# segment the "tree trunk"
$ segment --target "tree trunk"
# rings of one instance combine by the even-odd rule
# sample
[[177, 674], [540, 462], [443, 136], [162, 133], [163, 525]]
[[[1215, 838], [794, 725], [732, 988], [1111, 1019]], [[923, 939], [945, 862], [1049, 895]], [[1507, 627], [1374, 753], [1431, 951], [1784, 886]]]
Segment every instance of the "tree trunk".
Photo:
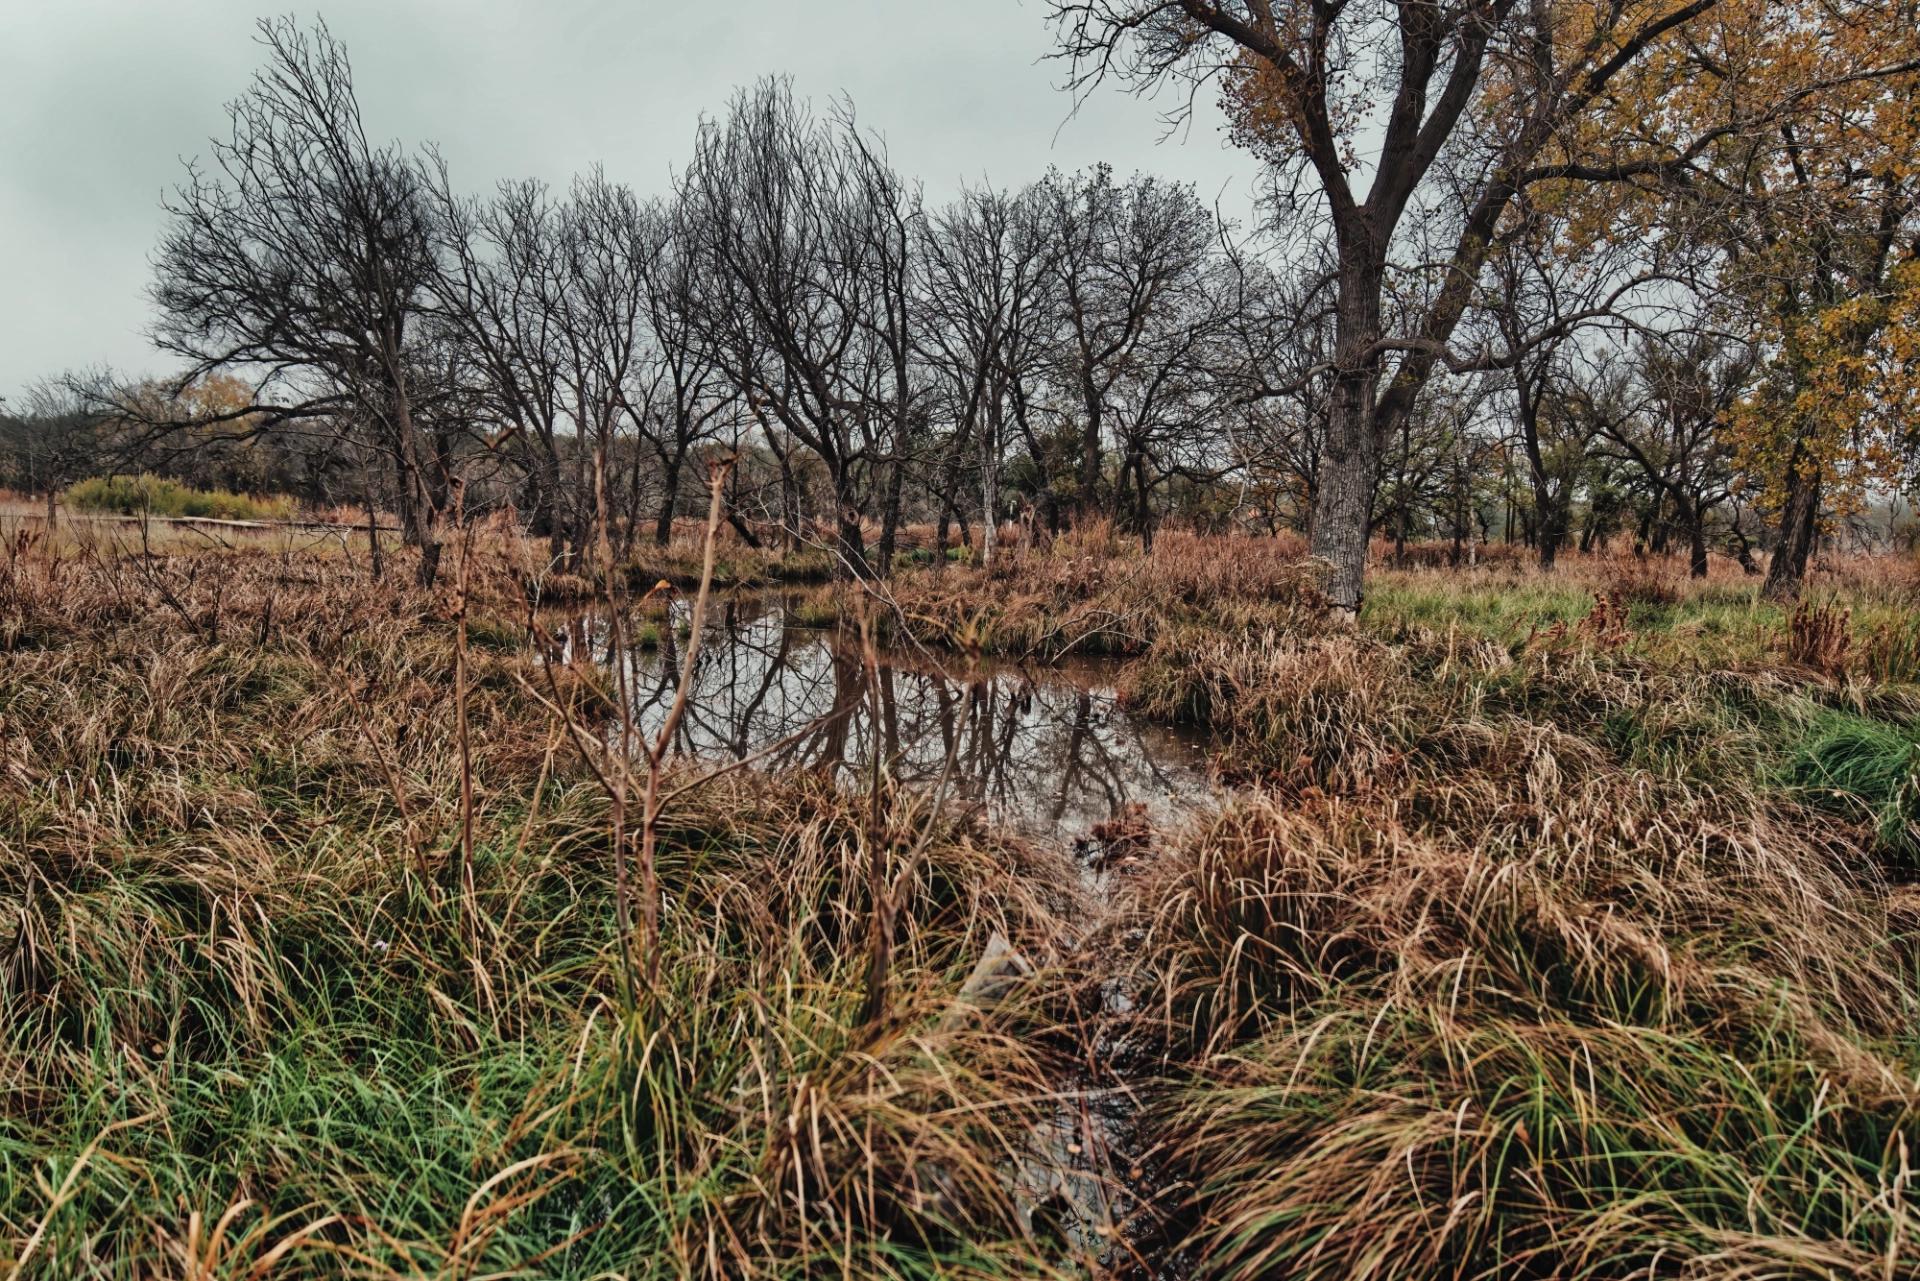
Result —
[[1565, 533], [1560, 505], [1555, 496], [1540, 444], [1538, 407], [1532, 375], [1524, 374], [1515, 381], [1522, 434], [1528, 466], [1528, 477], [1533, 499], [1537, 539], [1535, 543], [1539, 567], [1544, 571], [1552, 571]]
[[377, 518], [377, 508], [370, 488], [365, 502], [371, 573], [374, 581], [381, 581], [384, 576], [384, 558]]
[[1684, 523], [1689, 549], [1689, 577], [1702, 578], [1707, 576], [1709, 567], [1705, 520], [1704, 513], [1698, 505], [1687, 505], [1677, 508]]
[[1310, 553], [1332, 566], [1327, 595], [1336, 619], [1355, 621], [1361, 606], [1379, 447], [1374, 415], [1380, 359], [1373, 349], [1380, 336], [1380, 299], [1383, 269], [1373, 265], [1371, 252], [1366, 263], [1342, 270], [1336, 319], [1335, 366], [1327, 432], [1313, 512]]
[[[903, 495], [903, 467], [897, 451], [895, 457], [888, 463], [888, 477], [883, 504], [881, 533], [877, 551], [877, 575], [883, 578], [891, 578], [901, 518]], [[896, 442], [896, 451], [901, 447]]]
[[1541, 514], [1538, 547], [1540, 568], [1549, 571], [1553, 569], [1557, 561], [1557, 555], [1565, 541], [1571, 499], [1570, 492], [1556, 496], [1550, 493], [1545, 494], [1547, 504]]
[[1147, 461], [1144, 453], [1136, 453], [1132, 460], [1135, 485], [1135, 501], [1134, 522], [1144, 551], [1151, 551], [1154, 531], [1151, 507], [1151, 489], [1146, 469]]
[[655, 524], [654, 539], [656, 546], [664, 547], [670, 542], [677, 503], [679, 480], [686, 453], [686, 444], [683, 436], [669, 457], [664, 459], [663, 482], [665, 493]]
[[788, 455], [782, 452], [779, 456], [781, 469], [781, 513], [785, 551], [796, 551], [801, 543], [801, 519], [798, 488]]
[[982, 533], [980, 547], [982, 568], [991, 568], [996, 544], [999, 505], [998, 484], [998, 459], [991, 457], [983, 438], [982, 451]]
[[1804, 449], [1797, 443], [1788, 464], [1786, 499], [1781, 512], [1778, 541], [1763, 587], [1763, 595], [1772, 600], [1789, 601], [1797, 598], [1812, 549], [1817, 527], [1821, 485], [1818, 475], [1805, 475], [1801, 463]]
[[833, 466], [835, 519], [837, 530], [837, 553], [836, 576], [868, 579], [874, 576], [867, 558], [861, 514], [853, 495], [851, 479], [842, 463], [835, 460]]
[[402, 498], [403, 538], [420, 550], [417, 578], [419, 586], [430, 590], [437, 580], [441, 549], [436, 537], [437, 516], [442, 508], [421, 460], [409, 401], [402, 386], [393, 388], [394, 425], [399, 447], [395, 456], [399, 473], [398, 488]]
[[1083, 383], [1083, 400], [1086, 416], [1082, 431], [1081, 454], [1078, 478], [1079, 492], [1077, 496], [1078, 508], [1083, 516], [1093, 510], [1101, 469], [1101, 396], [1089, 383]]

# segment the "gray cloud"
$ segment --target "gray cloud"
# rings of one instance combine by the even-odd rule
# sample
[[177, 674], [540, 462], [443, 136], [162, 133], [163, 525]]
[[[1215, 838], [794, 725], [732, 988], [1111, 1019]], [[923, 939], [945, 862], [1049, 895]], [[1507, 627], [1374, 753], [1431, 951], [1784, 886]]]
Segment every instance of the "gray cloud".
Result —
[[[851, 95], [863, 124], [882, 133], [898, 169], [924, 179], [930, 200], [943, 199], [963, 181], [1027, 182], [1051, 164], [1070, 169], [1101, 161], [1196, 183], [1201, 195], [1245, 216], [1253, 169], [1250, 159], [1223, 146], [1218, 113], [1208, 100], [1184, 135], [1161, 143], [1160, 105], [1103, 89], [1071, 117], [1038, 0], [737, 0], [725, 5], [692, 0], [329, 0], [320, 11], [351, 52], [364, 115], [374, 136], [440, 143], [461, 185], [480, 191], [500, 178], [534, 176], [559, 184], [594, 162], [643, 192], [660, 190], [687, 153], [699, 116], [720, 112], [733, 89], [767, 73], [791, 73], [798, 92], [821, 104], [841, 91]], [[0, 395], [64, 367], [104, 362], [135, 372], [162, 368], [146, 342], [148, 255], [161, 227], [160, 196], [223, 123], [222, 105], [240, 92], [257, 61], [253, 27], [259, 0], [7, 0], [0, 4]]]

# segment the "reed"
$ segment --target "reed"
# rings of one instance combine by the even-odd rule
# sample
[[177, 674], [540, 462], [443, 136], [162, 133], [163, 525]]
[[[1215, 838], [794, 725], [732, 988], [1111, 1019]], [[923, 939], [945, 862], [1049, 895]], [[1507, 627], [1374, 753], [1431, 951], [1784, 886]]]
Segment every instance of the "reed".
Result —
[[[1149, 553], [1100, 529], [970, 566], [908, 571], [887, 588], [814, 593], [808, 618], [865, 617], [870, 637], [1032, 656], [1123, 653], [1122, 693], [1138, 713], [1206, 728], [1227, 785], [1218, 807], [1170, 832], [1129, 811], [1096, 834], [1114, 851], [1102, 910], [1061, 854], [996, 833], [875, 771], [850, 791], [812, 774], [702, 773], [636, 756], [631, 790], [606, 787], [623, 697], [616, 683], [550, 623], [549, 591], [606, 594], [610, 577], [559, 580], [542, 547], [494, 527], [475, 531], [441, 594], [348, 556], [241, 546], [128, 554], [10, 531], [0, 554], [0, 1277], [1048, 1277], [1180, 1268], [1197, 1277], [1904, 1276], [1920, 1270], [1912, 1181], [1920, 1113], [1920, 910], [1913, 889], [1920, 706], [1908, 646], [1912, 579], [1883, 564], [1822, 569], [1823, 614], [1799, 622], [1724, 573], [1699, 583], [1576, 556], [1553, 578], [1501, 558], [1383, 570], [1358, 628], [1320, 625], [1315, 570], [1283, 544], [1165, 532]], [[1129, 1101], [1120, 1163], [1137, 1213], [1104, 1262], [1052, 1232], [1015, 1172], [1059, 1156], [1035, 1141], [1092, 1087]], [[616, 867], [630, 837], [642, 857], [638, 981], [625, 980]], [[968, 975], [1004, 942], [1032, 964], [982, 1002]], [[655, 607], [623, 600], [635, 642], [668, 626]], [[701, 543], [716, 582], [729, 542]]]
[[[196, 567], [158, 563], [153, 581], [119, 560], [27, 557], [5, 570], [6, 821], [0, 830], [0, 1268], [7, 1276], [436, 1276], [1047, 1275], [1068, 1258], [1035, 1250], [1002, 1169], [1050, 1103], [1052, 1049], [1028, 1032], [1034, 1004], [1019, 994], [983, 1010], [960, 1001], [964, 978], [996, 932], [1036, 959], [1056, 943], [1073, 882], [1049, 856], [887, 791], [877, 809], [812, 777], [729, 776], [676, 796], [657, 813], [660, 988], [637, 1007], [620, 998], [608, 800], [528, 687], [540, 677], [528, 647], [470, 643], [464, 656], [468, 770], [462, 771], [454, 681], [458, 601], [359, 577], [351, 565], [211, 554]], [[888, 871], [895, 927], [886, 1018], [866, 1016], [870, 869]], [[475, 559], [468, 608], [496, 630], [522, 606], [515, 575]], [[581, 722], [605, 723], [602, 678], [561, 666], [555, 688]], [[446, 875], [464, 845], [472, 858], [456, 894]]]

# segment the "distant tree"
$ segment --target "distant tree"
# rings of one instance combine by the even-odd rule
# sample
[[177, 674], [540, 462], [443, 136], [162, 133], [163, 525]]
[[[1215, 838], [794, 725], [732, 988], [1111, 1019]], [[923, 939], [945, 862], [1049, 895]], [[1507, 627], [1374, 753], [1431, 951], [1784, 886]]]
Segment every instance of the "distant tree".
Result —
[[[901, 424], [911, 418], [899, 375], [905, 280], [898, 256], [913, 240], [901, 235], [903, 193], [878, 158], [849, 137], [851, 121], [821, 121], [795, 99], [786, 81], [768, 80], [736, 96], [724, 122], [703, 126], [679, 192], [709, 287], [702, 301], [700, 328], [778, 451], [788, 438], [820, 460], [831, 492], [836, 551], [843, 570], [862, 577], [874, 574], [861, 523], [877, 497], [889, 512], [894, 506], [873, 482], [899, 459]], [[782, 467], [793, 477], [797, 471], [784, 451]]]
[[[651, 336], [648, 373], [654, 389], [650, 436], [660, 462], [661, 502], [654, 525], [654, 542], [662, 547], [669, 541], [684, 468], [695, 448], [741, 422], [741, 389], [727, 378], [718, 352], [700, 326], [700, 309], [711, 282], [683, 205], [675, 200], [659, 200], [645, 207], [643, 234], [644, 255], [639, 266], [645, 282], [646, 324]], [[739, 518], [736, 503], [728, 508], [743, 537], [756, 537]], [[744, 469], [737, 467], [728, 479], [737, 485]]]
[[69, 376], [40, 380], [29, 387], [17, 403], [4, 406], [17, 412], [0, 413], [0, 440], [4, 441], [9, 485], [43, 496], [45, 519], [50, 532], [57, 524], [60, 491], [91, 473], [103, 447], [104, 421], [96, 406], [77, 389], [88, 379]]
[[[1122, 467], [1131, 475], [1146, 462], [1145, 440], [1161, 402], [1155, 399], [1176, 366], [1192, 370], [1200, 314], [1209, 310], [1206, 279], [1215, 230], [1212, 217], [1190, 188], [1141, 176], [1119, 185], [1104, 165], [1077, 177], [1053, 173], [1038, 185], [1039, 206], [1054, 244], [1049, 260], [1056, 278], [1062, 330], [1055, 357], [1062, 397], [1074, 405], [1080, 433], [1076, 503], [1091, 512], [1099, 496], [1104, 448], [1110, 435], [1127, 441]], [[1143, 492], [1148, 482], [1142, 470], [1135, 481]]]
[[1599, 448], [1631, 467], [1657, 505], [1670, 509], [1688, 548], [1690, 575], [1703, 578], [1708, 570], [1708, 522], [1715, 510], [1735, 500], [1737, 479], [1724, 425], [1751, 385], [1757, 364], [1753, 347], [1703, 330], [1642, 337], [1630, 355], [1616, 400], [1627, 399], [1626, 405], [1608, 405], [1604, 390], [1580, 390], [1602, 442]]

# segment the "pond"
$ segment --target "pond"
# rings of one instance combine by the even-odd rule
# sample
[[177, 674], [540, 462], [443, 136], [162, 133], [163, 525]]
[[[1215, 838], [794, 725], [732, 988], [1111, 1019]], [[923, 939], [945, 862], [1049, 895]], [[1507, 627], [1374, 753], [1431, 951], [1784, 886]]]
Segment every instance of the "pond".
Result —
[[[1094, 914], [1110, 906], [1115, 876], [1124, 874], [1132, 819], [1165, 826], [1218, 801], [1201, 738], [1132, 715], [1117, 696], [1118, 662], [1094, 659], [1047, 665], [981, 661], [917, 648], [882, 650], [871, 670], [852, 632], [801, 624], [779, 595], [722, 595], [711, 603], [687, 708], [670, 747], [673, 757], [711, 763], [752, 758], [759, 769], [823, 769], [854, 789], [865, 786], [876, 750], [895, 780], [929, 790], [945, 782], [948, 810], [975, 806], [991, 824], [1079, 853]], [[1135, 1150], [1133, 1092], [1080, 1066], [1059, 1081], [1060, 1100], [1005, 1168], [1023, 1215], [1051, 1224], [1091, 1258], [1125, 1250], [1126, 1224], [1157, 1203], [1156, 1176]], [[637, 725], [650, 739], [663, 725], [676, 696], [689, 608], [675, 600], [662, 645], [630, 648], [625, 658]], [[604, 619], [575, 615], [556, 628], [564, 658], [584, 651], [602, 665], [611, 662]], [[1123, 1017], [1133, 1002], [1120, 982], [1102, 985], [1104, 1012]], [[1123, 1061], [1127, 1056], [1103, 1032], [1095, 1035], [1096, 1059]], [[1093, 829], [1117, 817], [1128, 821], [1100, 834]]]
[[[673, 757], [715, 762], [766, 754], [758, 767], [823, 769], [853, 786], [863, 785], [877, 749], [893, 779], [931, 789], [946, 775], [948, 804], [978, 806], [989, 821], [1037, 839], [1076, 843], [1096, 824], [1131, 813], [1164, 823], [1212, 797], [1204, 749], [1196, 737], [1132, 716], [1116, 697], [1117, 665], [1094, 659], [1049, 666], [979, 661], [944, 653], [884, 648], [875, 677], [863, 661], [858, 637], [843, 630], [800, 625], [778, 595], [734, 595], [712, 601], [689, 704], [671, 746]], [[683, 650], [669, 638], [667, 644], [628, 651], [637, 725], [650, 736], [658, 732], [674, 699]], [[569, 648], [591, 645], [596, 661], [607, 662], [605, 627], [580, 617], [560, 632]], [[685, 627], [687, 605], [674, 603], [675, 632]]]

